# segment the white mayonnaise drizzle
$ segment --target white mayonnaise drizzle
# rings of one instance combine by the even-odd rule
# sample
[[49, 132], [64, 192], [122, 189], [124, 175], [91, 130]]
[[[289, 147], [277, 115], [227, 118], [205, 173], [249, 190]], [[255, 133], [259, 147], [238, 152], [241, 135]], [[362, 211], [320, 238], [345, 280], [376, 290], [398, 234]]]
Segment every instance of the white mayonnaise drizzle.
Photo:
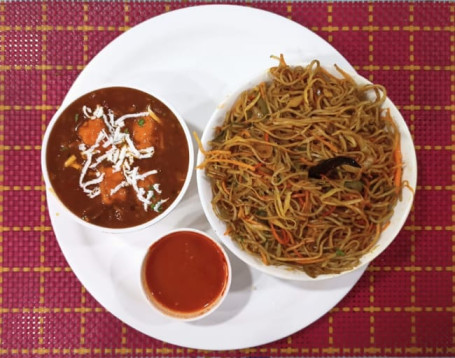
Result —
[[[101, 192], [99, 185], [104, 179], [104, 174], [99, 171], [98, 166], [102, 163], [111, 163], [114, 172], [122, 171], [125, 180], [111, 190], [110, 194], [113, 195], [122, 188], [130, 186], [135, 190], [138, 199], [143, 205], [145, 212], [151, 207], [152, 203], [151, 199], [162, 193], [159, 183], [155, 183], [147, 190], [138, 186], [138, 182], [151, 175], [157, 174], [158, 170], [153, 170], [143, 173], [139, 173], [139, 166], [132, 167], [135, 159], [151, 158], [154, 154], [155, 150], [153, 146], [142, 149], [137, 149], [129, 133], [121, 131], [125, 125], [125, 120], [135, 118], [149, 116], [149, 111], [123, 115], [116, 120], [114, 114], [110, 109], [106, 115], [103, 107], [98, 105], [94, 110], [84, 105], [82, 111], [85, 118], [91, 120], [102, 118], [106, 126], [107, 131], [103, 129], [99, 134], [94, 145], [88, 148], [84, 143], [79, 145], [79, 149], [85, 160], [79, 179], [79, 185], [87, 195], [91, 198], [98, 196]], [[168, 199], [159, 199], [152, 208], [154, 211], [159, 212], [161, 207]], [[89, 180], [84, 180], [89, 169], [95, 172], [96, 178]], [[103, 153], [98, 148], [105, 148], [111, 147], [107, 151]]]

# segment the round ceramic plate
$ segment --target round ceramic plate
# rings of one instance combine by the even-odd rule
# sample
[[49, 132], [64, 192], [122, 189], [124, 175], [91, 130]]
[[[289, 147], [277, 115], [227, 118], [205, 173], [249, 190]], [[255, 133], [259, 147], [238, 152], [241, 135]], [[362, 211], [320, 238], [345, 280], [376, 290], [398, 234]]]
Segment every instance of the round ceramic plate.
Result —
[[[149, 336], [177, 345], [201, 349], [237, 349], [264, 344], [287, 336], [309, 325], [327, 312], [347, 294], [364, 272], [365, 266], [344, 276], [318, 282], [294, 282], [274, 278], [251, 268], [230, 254], [233, 272], [231, 289], [226, 299], [215, 313], [195, 323], [176, 322], [158, 315], [149, 305], [141, 290], [140, 281], [141, 260], [150, 244], [165, 232], [180, 227], [193, 227], [214, 235], [206, 219], [198, 197], [195, 175], [180, 205], [164, 219], [152, 227], [133, 234], [116, 235], [99, 233], [77, 224], [64, 214], [54, 196], [48, 190], [48, 203], [51, 220], [58, 242], [72, 270], [95, 299], [120, 320]], [[316, 58], [326, 65], [337, 64], [350, 71], [355, 71], [334, 48], [309, 30], [285, 18], [257, 9], [228, 5], [208, 5], [186, 8], [155, 17], [133, 28], [117, 38], [97, 55], [81, 73], [65, 98], [63, 107], [91, 89], [113, 85], [140, 87], [165, 99], [182, 114], [190, 129], [200, 135], [217, 104], [253, 74], [278, 63], [269, 56], [283, 53], [289, 63], [306, 62]]]

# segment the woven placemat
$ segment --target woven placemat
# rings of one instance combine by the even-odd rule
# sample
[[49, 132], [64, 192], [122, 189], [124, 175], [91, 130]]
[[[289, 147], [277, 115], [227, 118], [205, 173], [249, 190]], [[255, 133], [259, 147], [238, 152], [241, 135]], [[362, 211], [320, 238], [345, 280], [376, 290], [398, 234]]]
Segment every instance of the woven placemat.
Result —
[[419, 163], [419, 184], [414, 208], [403, 230], [385, 254], [376, 259], [352, 291], [332, 310], [313, 324], [289, 337], [264, 346], [228, 352], [204, 352], [178, 347], [147, 337], [124, 324], [101, 307], [80, 284], [61, 253], [48, 218], [40, 162], [41, 139], [47, 124], [74, 80], [91, 58], [115, 37], [141, 21], [174, 9], [201, 4], [193, 1], [140, 2], [120, 1], [0, 2], [0, 220], [2, 227], [0, 242], [0, 355], [27, 357], [45, 356], [68, 357], [85, 355], [102, 357], [135, 356], [173, 357], [178, 356], [261, 356], [455, 356], [455, 285], [454, 186], [455, 154], [455, 4], [447, 2], [261, 2], [248, 0], [234, 3], [263, 9], [285, 16], [311, 29], [334, 45], [362, 75], [386, 86], [389, 95], [402, 112], [414, 137]]

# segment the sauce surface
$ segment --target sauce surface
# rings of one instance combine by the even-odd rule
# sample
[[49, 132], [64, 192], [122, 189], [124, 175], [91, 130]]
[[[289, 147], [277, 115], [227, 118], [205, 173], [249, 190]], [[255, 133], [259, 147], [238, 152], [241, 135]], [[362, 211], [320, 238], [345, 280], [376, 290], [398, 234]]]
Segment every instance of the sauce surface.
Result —
[[147, 294], [152, 301], [165, 310], [184, 314], [202, 311], [215, 303], [223, 295], [228, 279], [228, 265], [222, 252], [213, 241], [197, 233], [190, 231], [180, 231], [168, 235], [161, 239], [150, 247], [143, 264], [142, 278]]
[[187, 175], [189, 159], [189, 151], [185, 133], [177, 118], [168, 107], [151, 95], [138, 90], [122, 87], [112, 87], [101, 89], [87, 94], [74, 101], [60, 116], [50, 134], [46, 155], [47, 167], [51, 183], [56, 194], [67, 208], [85, 221], [108, 228], [123, 228], [136, 226], [151, 220], [169, 207], [181, 191]]

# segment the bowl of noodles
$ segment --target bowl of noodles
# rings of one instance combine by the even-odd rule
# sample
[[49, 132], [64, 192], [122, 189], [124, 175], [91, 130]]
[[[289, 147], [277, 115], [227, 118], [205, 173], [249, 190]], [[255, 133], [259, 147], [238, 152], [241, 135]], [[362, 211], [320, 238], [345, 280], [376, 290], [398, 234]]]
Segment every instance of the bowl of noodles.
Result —
[[278, 65], [265, 71], [231, 94], [214, 112], [199, 141], [197, 181], [199, 194], [206, 217], [219, 238], [237, 257], [258, 270], [280, 278], [296, 280], [318, 280], [339, 276], [369, 263], [385, 250], [397, 236], [405, 222], [412, 206], [417, 178], [417, 165], [415, 151], [411, 136], [405, 121], [381, 85], [373, 84], [358, 74], [346, 72], [336, 66], [323, 68], [316, 60], [307, 65], [289, 66], [281, 55]]

